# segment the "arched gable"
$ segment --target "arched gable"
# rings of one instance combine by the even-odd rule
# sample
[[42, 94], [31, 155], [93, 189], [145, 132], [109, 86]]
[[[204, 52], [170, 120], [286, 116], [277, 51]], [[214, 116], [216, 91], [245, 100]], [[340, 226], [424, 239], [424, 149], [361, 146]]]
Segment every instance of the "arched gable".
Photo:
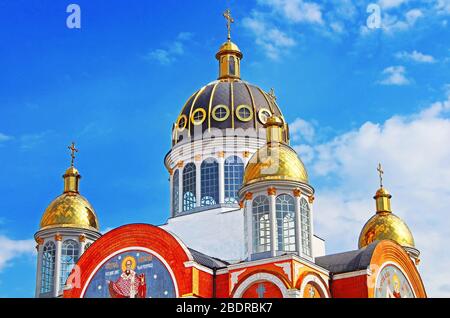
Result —
[[413, 290], [415, 297], [422, 298], [427, 297], [423, 283], [419, 273], [414, 263], [404, 249], [396, 243], [390, 240], [383, 240], [378, 243], [373, 252], [370, 264], [371, 275], [367, 277], [368, 297], [371, 298], [375, 297], [375, 289], [380, 272], [388, 265], [394, 266], [400, 270], [407, 280]]
[[[80, 258], [67, 282], [71, 287], [64, 292], [64, 298], [76, 298], [83, 297], [91, 281], [101, 267], [112, 258], [124, 252], [135, 251], [145, 253], [155, 258], [162, 269], [166, 268], [173, 282], [176, 296], [182, 296], [192, 292], [192, 272], [190, 268], [185, 268], [184, 262], [193, 261], [193, 257], [187, 248], [180, 240], [170, 233], [158, 227], [146, 224], [133, 224], [120, 227], [110, 231], [96, 241], [92, 245]], [[117, 268], [118, 272], [122, 269]]]

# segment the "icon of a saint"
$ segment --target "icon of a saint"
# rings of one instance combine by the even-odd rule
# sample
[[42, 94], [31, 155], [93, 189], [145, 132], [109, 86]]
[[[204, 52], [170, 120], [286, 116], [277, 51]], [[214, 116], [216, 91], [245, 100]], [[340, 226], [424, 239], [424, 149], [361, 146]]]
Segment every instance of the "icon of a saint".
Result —
[[146, 283], [145, 274], [138, 274], [135, 272], [136, 266], [136, 259], [132, 256], [126, 256], [122, 262], [122, 273], [116, 282], [109, 281], [109, 286], [110, 296], [113, 298], [146, 298]]

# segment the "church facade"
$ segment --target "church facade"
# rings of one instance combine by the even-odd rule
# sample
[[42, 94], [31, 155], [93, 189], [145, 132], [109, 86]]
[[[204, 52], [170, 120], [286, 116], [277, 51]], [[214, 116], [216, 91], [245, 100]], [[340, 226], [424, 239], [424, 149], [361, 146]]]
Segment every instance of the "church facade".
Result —
[[228, 40], [220, 46], [216, 57], [219, 63], [219, 79], [202, 87], [187, 99], [172, 127], [172, 147], [164, 159], [170, 182], [170, 215], [165, 225], [133, 224], [121, 226], [102, 235], [94, 208], [79, 192], [80, 172], [73, 166], [76, 149], [72, 143], [72, 163], [64, 175], [64, 192], [51, 203], [45, 211], [35, 236], [37, 247], [36, 297], [99, 298], [158, 298], [181, 297], [218, 298], [384, 298], [427, 297], [418, 268], [420, 255], [408, 226], [391, 211], [391, 194], [381, 184], [375, 195], [375, 213], [362, 229], [356, 250], [326, 255], [324, 241], [314, 231], [314, 212], [315, 193], [304, 164], [290, 145], [289, 128], [273, 91], [268, 92], [241, 79], [242, 51], [231, 41], [230, 30], [231, 16], [228, 10], [224, 15], [228, 22]]

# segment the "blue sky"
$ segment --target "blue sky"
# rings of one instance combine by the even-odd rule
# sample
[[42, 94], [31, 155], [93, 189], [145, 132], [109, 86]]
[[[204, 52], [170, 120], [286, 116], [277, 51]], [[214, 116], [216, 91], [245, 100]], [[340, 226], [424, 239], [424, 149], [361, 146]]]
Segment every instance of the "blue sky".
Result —
[[[218, 77], [215, 53], [227, 36], [222, 13], [229, 4], [236, 19], [231, 35], [243, 52], [242, 78], [267, 90], [274, 86], [280, 107], [291, 126], [293, 143], [308, 168], [312, 185], [317, 189], [315, 213], [316, 233], [328, 241], [326, 250], [331, 253], [355, 248], [360, 229], [374, 211], [372, 196], [377, 187], [376, 163], [385, 162], [386, 184], [393, 194], [394, 211], [407, 221], [423, 254], [421, 269], [430, 296], [450, 296], [448, 258], [440, 255], [441, 238], [448, 237], [448, 227], [450, 153], [448, 148], [450, 95], [450, 0], [314, 1], [288, 0], [229, 1], [209, 0], [121, 1], [0, 0], [0, 181], [0, 297], [33, 297], [35, 282], [35, 261], [33, 237], [45, 208], [62, 190], [62, 174], [71, 162], [66, 146], [75, 140], [80, 151], [75, 163], [82, 175], [81, 191], [95, 207], [103, 230], [134, 222], [164, 223], [169, 213], [168, 175], [163, 165], [163, 158], [170, 148], [171, 127], [185, 101], [196, 89]], [[66, 8], [72, 2], [81, 7], [81, 29], [68, 29]], [[372, 1], [381, 8], [381, 28], [367, 28], [367, 7]]]

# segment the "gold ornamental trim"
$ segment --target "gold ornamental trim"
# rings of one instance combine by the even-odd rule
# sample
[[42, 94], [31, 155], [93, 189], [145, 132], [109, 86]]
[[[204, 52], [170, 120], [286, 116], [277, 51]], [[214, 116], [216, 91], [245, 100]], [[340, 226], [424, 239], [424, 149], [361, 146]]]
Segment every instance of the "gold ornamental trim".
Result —
[[[252, 120], [254, 115], [253, 113], [253, 109], [248, 105], [244, 104], [240, 105], [236, 108], [235, 114], [238, 119], [243, 122], [248, 122]], [[240, 110], [243, 110], [241, 109], [245, 109], [249, 111], [249, 115], [248, 117], [244, 117], [240, 115]]]
[[80, 235], [79, 238], [79, 242], [83, 243], [84, 242], [86, 241], [86, 236], [84, 235]]
[[268, 195], [271, 196], [276, 195], [277, 191], [275, 187], [269, 187], [267, 190]]
[[[198, 108], [192, 112], [191, 117], [191, 122], [196, 126], [203, 124], [206, 118], [206, 113], [205, 109], [201, 108]], [[195, 118], [198, 113], [201, 113], [202, 115], [201, 119], [195, 119]]]
[[[230, 114], [230, 110], [226, 105], [220, 104], [214, 107], [212, 111], [212, 116], [215, 121], [222, 122], [228, 119]], [[224, 117], [218, 117], [216, 113], [221, 109], [224, 109], [226, 113]]]
[[302, 193], [301, 189], [298, 188], [293, 190], [293, 195], [296, 197], [300, 197]]
[[56, 241], [62, 241], [62, 235], [60, 234], [56, 234], [54, 238]]
[[[187, 116], [184, 114], [183, 114], [178, 118], [177, 123], [177, 128], [179, 132], [183, 132], [187, 125]], [[180, 121], [184, 120], [183, 121], [183, 122]]]
[[37, 237], [36, 239], [36, 243], [39, 245], [43, 245], [44, 241], [44, 239], [40, 237]]
[[252, 200], [253, 198], [253, 193], [251, 192], [247, 192], [245, 195], [245, 200]]
[[314, 195], [312, 195], [308, 197], [308, 200], [311, 205], [313, 203], [315, 199]]
[[261, 108], [258, 112], [258, 118], [259, 120], [263, 125], [267, 123], [267, 119], [272, 116], [272, 112], [269, 109], [265, 108]]

